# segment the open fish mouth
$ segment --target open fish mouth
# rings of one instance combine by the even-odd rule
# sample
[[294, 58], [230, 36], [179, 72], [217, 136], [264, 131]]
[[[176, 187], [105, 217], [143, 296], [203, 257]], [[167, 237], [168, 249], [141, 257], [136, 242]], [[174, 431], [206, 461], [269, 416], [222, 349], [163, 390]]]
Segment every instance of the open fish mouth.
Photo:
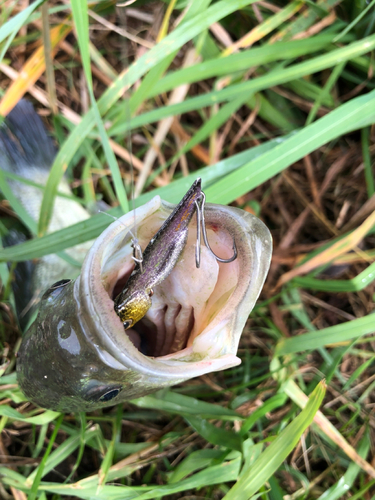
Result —
[[[110, 225], [95, 242], [83, 265], [81, 276], [76, 285], [80, 300], [85, 301], [90, 311], [89, 317], [97, 324], [89, 330], [99, 333], [98, 343], [120, 363], [145, 373], [152, 373], [165, 380], [177, 376], [183, 380], [205, 373], [231, 367], [241, 363], [236, 354], [241, 333], [247, 318], [262, 288], [269, 266], [271, 254], [271, 236], [264, 224], [255, 217], [239, 209], [217, 205], [207, 204], [205, 211], [209, 242], [215, 253], [225, 259], [233, 254], [233, 237], [236, 242], [238, 257], [233, 262], [223, 264], [217, 261], [206, 248], [202, 246], [202, 259], [200, 268], [196, 268], [195, 259], [196, 225], [195, 217], [189, 226], [189, 236], [185, 249], [170, 275], [159, 285], [155, 286], [151, 307], [144, 318], [131, 329], [125, 331], [122, 324], [113, 307], [113, 301], [126, 282], [134, 267], [132, 258], [131, 235], [134, 225], [134, 214], [129, 213]], [[157, 197], [136, 211], [137, 238], [143, 249], [170, 214], [174, 206]]]
[[[200, 268], [196, 267], [195, 247], [196, 241], [196, 224], [190, 223], [188, 240], [184, 250], [174, 269], [164, 281], [153, 288], [152, 305], [145, 317], [126, 333], [136, 348], [143, 354], [151, 357], [172, 358], [174, 354], [185, 351], [179, 355], [187, 356], [193, 353], [192, 345], [196, 337], [202, 333], [207, 325], [214, 319], [225, 305], [234, 291], [238, 282], [239, 274], [239, 264], [237, 260], [226, 264], [220, 264], [206, 248], [202, 247], [202, 262]], [[215, 251], [224, 258], [228, 258], [233, 251], [231, 239], [227, 232], [215, 225], [209, 232]], [[108, 295], [114, 299], [126, 283], [134, 267], [128, 259], [127, 265], [113, 268], [113, 274], [118, 273], [119, 279], [106, 282]], [[138, 230], [138, 238], [143, 249], [158, 229], [160, 222], [160, 216], [154, 213], [148, 217]], [[129, 241], [125, 246], [129, 254]]]

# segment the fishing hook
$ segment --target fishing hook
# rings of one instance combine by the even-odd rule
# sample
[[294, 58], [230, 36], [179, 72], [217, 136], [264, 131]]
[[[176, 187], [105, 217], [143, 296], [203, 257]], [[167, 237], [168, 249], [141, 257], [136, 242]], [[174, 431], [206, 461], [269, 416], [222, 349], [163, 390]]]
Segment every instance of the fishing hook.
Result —
[[[143, 252], [138, 240], [134, 235], [132, 231], [130, 229], [128, 233], [129, 235], [129, 232], [132, 237], [131, 244], [132, 249], [133, 247], [133, 253], [132, 258], [135, 262], [139, 264], [141, 274], [143, 274]], [[120, 220], [119, 219], [108, 213], [104, 211], [98, 210], [98, 212], [108, 216], [115, 220], [116, 221]]]
[[228, 259], [223, 259], [216, 255], [210, 246], [207, 235], [206, 228], [204, 212], [206, 196], [202, 191], [201, 204], [200, 207], [197, 201], [195, 201], [197, 212], [197, 237], [195, 253], [196, 267], [199, 268], [201, 260], [201, 232], [202, 232], [205, 245], [213, 257], [219, 262], [225, 263], [229, 263], [233, 261], [237, 258], [237, 250], [235, 240], [233, 237], [233, 249], [234, 253], [232, 257]]
[[131, 233], [133, 237], [131, 245], [133, 249], [133, 253], [132, 258], [135, 262], [139, 264], [141, 274], [143, 274], [143, 253], [140, 245], [137, 238], [134, 237], [132, 233]]

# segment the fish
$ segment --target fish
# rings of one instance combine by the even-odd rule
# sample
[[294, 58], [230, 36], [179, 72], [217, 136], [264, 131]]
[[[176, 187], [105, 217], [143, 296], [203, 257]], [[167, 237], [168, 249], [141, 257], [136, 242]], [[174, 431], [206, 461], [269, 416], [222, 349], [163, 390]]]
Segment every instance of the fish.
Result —
[[[28, 400], [42, 407], [62, 412], [90, 411], [137, 398], [201, 375], [237, 366], [241, 361], [236, 355], [242, 331], [260, 293], [269, 269], [272, 247], [271, 235], [264, 223], [251, 214], [238, 208], [207, 203], [204, 208], [204, 225], [211, 247], [200, 245], [201, 259], [197, 268], [197, 209], [187, 225], [186, 238], [181, 251], [162, 280], [151, 287], [153, 292], [151, 304], [140, 320], [126, 328], [116, 310], [137, 264], [133, 261], [132, 232], [137, 226], [137, 237], [140, 247], [146, 249], [158, 232], [175, 211], [176, 207], [156, 196], [147, 203], [124, 215], [109, 225], [88, 249], [78, 276], [71, 275], [64, 268], [54, 285], [52, 279], [41, 298], [36, 319], [24, 335], [17, 357], [17, 373], [19, 385]], [[27, 146], [29, 139], [26, 120], [14, 126], [13, 114], [25, 112], [21, 102], [10, 115], [2, 128], [2, 134], [12, 127], [7, 140], [15, 140], [26, 153], [24, 163], [38, 170], [38, 164]], [[8, 168], [17, 160], [7, 148]], [[232, 260], [234, 240], [236, 248], [236, 258]], [[29, 199], [23, 195], [24, 206], [28, 207]], [[36, 150], [42, 146], [34, 136]], [[64, 218], [69, 221], [70, 214], [65, 211]], [[144, 264], [149, 262], [145, 249]], [[155, 254], [151, 243], [150, 254]], [[59, 274], [55, 268], [54, 279]], [[20, 167], [19, 174], [25, 175]], [[217, 259], [219, 254], [224, 262]]]

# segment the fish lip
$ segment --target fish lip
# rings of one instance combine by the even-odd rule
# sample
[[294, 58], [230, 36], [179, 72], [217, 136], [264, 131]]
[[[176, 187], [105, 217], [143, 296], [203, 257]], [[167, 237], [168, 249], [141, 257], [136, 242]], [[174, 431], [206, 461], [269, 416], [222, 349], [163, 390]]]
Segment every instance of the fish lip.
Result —
[[[117, 245], [134, 225], [134, 214], [130, 212], [110, 225], [96, 241], [87, 255], [79, 278], [76, 283], [76, 293], [82, 303], [81, 308], [88, 310], [85, 314], [86, 331], [93, 345], [97, 347], [98, 356], [108, 365], [133, 370], [152, 378], [156, 381], [171, 380], [175, 383], [206, 373], [234, 366], [240, 363], [236, 353], [243, 327], [263, 285], [269, 266], [272, 246], [270, 232], [260, 220], [244, 211], [226, 206], [206, 204], [206, 219], [208, 223], [237, 220], [238, 228], [235, 238], [239, 253], [239, 261], [243, 271], [252, 278], [237, 286], [232, 296], [215, 318], [215, 325], [209, 324], [198, 336], [189, 349], [196, 359], [189, 361], [185, 360], [187, 351], [158, 358], [153, 358], [143, 355], [132, 343], [124, 331], [123, 326], [113, 307], [113, 301], [105, 288], [104, 264], [111, 254], [111, 246]], [[136, 217], [141, 220], [151, 216], [159, 210], [167, 216], [175, 206], [164, 202], [157, 196], [145, 205], [136, 210]], [[209, 336], [218, 325], [222, 325], [228, 345], [207, 356], [203, 342], [205, 335]]]

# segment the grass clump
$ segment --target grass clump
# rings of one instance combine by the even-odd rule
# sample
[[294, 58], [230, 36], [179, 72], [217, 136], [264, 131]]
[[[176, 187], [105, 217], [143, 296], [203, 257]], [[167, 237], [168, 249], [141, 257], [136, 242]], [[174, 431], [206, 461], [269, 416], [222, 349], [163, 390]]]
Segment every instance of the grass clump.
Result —
[[[34, 222], [7, 188], [7, 173], [1, 172], [2, 214], [16, 214], [35, 237], [11, 249], [0, 249], [0, 275], [3, 283], [1, 337], [4, 356], [0, 368], [0, 420], [1, 436], [0, 497], [56, 500], [61, 498], [114, 499], [197, 498], [224, 499], [372, 498], [375, 475], [373, 464], [374, 311], [375, 277], [373, 130], [375, 102], [372, 52], [375, 47], [374, 2], [333, 0], [315, 2], [230, 0], [178, 2], [139, 2], [124, 8], [112, 1], [63, 3], [38, 1], [27, 6], [7, 0], [0, 14], [0, 115], [6, 115], [25, 93], [45, 118], [60, 147], [45, 189], [40, 219]], [[47, 235], [47, 230], [61, 179], [65, 171], [77, 197], [85, 206], [102, 199], [113, 206], [112, 213], [117, 216], [128, 210], [129, 174], [128, 133], [134, 154], [136, 207], [158, 194], [172, 203], [178, 202], [196, 177], [201, 175], [208, 202], [236, 205], [259, 216], [269, 226], [275, 242], [272, 268], [260, 299], [243, 334], [239, 350], [242, 366], [187, 382], [180, 386], [93, 414], [62, 415], [31, 406], [19, 391], [15, 374], [15, 356], [20, 340], [10, 284], [14, 263], [62, 251], [99, 235], [108, 222], [97, 216]], [[50, 50], [42, 51], [47, 30], [50, 34]]]

